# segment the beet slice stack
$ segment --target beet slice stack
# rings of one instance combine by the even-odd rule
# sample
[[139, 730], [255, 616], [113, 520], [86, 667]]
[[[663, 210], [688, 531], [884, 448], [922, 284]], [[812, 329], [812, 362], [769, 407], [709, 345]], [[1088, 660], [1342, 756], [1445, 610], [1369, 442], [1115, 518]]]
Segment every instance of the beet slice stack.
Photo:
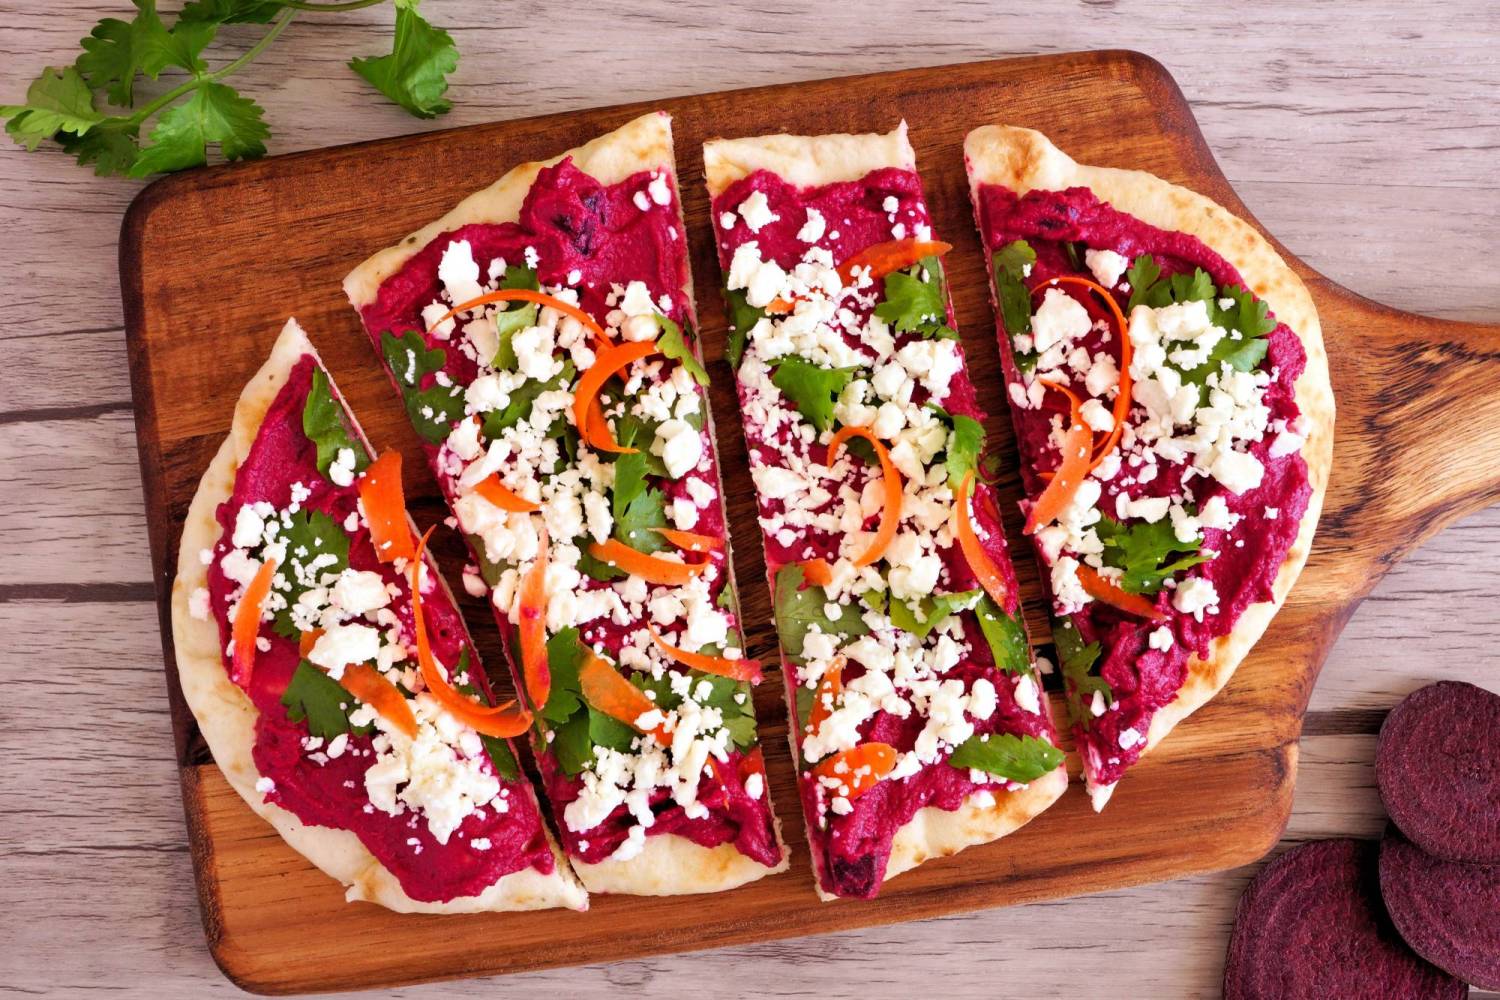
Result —
[[1430, 962], [1479, 988], [1500, 990], [1500, 865], [1482, 865], [1438, 859], [1418, 848], [1392, 826], [1381, 845], [1379, 861], [1380, 892], [1395, 927], [1412, 949]]

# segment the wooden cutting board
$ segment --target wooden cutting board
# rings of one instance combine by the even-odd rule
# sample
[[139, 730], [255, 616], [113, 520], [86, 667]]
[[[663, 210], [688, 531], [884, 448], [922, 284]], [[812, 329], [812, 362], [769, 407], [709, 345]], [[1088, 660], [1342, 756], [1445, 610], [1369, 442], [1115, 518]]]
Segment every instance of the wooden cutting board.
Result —
[[[756, 696], [775, 799], [792, 853], [791, 871], [723, 895], [680, 898], [595, 897], [591, 911], [410, 917], [342, 900], [342, 890], [292, 851], [239, 800], [210, 760], [177, 686], [167, 603], [181, 522], [200, 475], [227, 430], [234, 401], [289, 313], [302, 320], [377, 447], [403, 447], [414, 510], [423, 525], [439, 518], [437, 494], [403, 415], [338, 285], [342, 275], [371, 252], [392, 243], [518, 162], [553, 155], [656, 107], [672, 112], [717, 421], [751, 655], [774, 657], [774, 637], [729, 369], [721, 358], [724, 325], [699, 145], [715, 135], [881, 131], [908, 120], [937, 233], [956, 247], [947, 260], [959, 322], [994, 448], [1014, 459], [979, 242], [972, 223], [961, 155], [963, 135], [980, 123], [1003, 122], [1039, 128], [1080, 162], [1144, 169], [1197, 190], [1250, 218], [1217, 168], [1174, 81], [1156, 61], [1132, 52], [1099, 52], [988, 62], [713, 94], [509, 122], [291, 155], [169, 177], [144, 190], [125, 217], [120, 263], [142, 467], [182, 788], [208, 945], [225, 973], [246, 990], [271, 993], [348, 989], [602, 961], [817, 933], [1104, 890], [1253, 862], [1277, 841], [1291, 807], [1301, 717], [1324, 654], [1353, 609], [1392, 563], [1449, 521], [1500, 497], [1500, 328], [1448, 323], [1389, 310], [1340, 288], [1282, 251], [1311, 287], [1323, 321], [1339, 410], [1334, 473], [1313, 554], [1287, 605], [1221, 696], [1184, 723], [1123, 782], [1104, 815], [1092, 816], [1080, 785], [1017, 835], [908, 872], [888, 884], [878, 900], [819, 903], [814, 896], [775, 681]], [[1020, 567], [1036, 640], [1046, 637], [1035, 570], [1025, 558]], [[493, 671], [501, 662], [488, 614], [469, 616]], [[462, 561], [451, 537], [444, 564], [452, 574]], [[1019, 499], [1013, 475], [1001, 495]]]

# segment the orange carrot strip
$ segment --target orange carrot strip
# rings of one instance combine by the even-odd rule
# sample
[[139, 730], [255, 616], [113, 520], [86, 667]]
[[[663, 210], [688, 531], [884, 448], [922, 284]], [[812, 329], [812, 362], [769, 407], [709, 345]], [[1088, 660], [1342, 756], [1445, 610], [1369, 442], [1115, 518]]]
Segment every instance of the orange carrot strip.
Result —
[[276, 559], [266, 559], [260, 566], [241, 597], [232, 626], [232, 641], [231, 680], [243, 687], [248, 687], [253, 672], [263, 604], [270, 591], [273, 578], [277, 568]]
[[417, 724], [408, 701], [395, 686], [369, 663], [346, 666], [338, 682], [349, 693], [375, 710], [409, 738], [416, 737]]
[[687, 651], [669, 644], [663, 639], [651, 624], [647, 622], [647, 629], [657, 646], [671, 658], [689, 668], [739, 681], [747, 681], [752, 684], [758, 684], [762, 678], [760, 661], [746, 658], [734, 659]]
[[804, 581], [810, 585], [826, 586], [832, 582], [832, 567], [826, 559], [820, 558], [812, 558], [796, 564], [802, 569]]
[[633, 576], [638, 576], [650, 583], [678, 586], [685, 584], [703, 572], [709, 563], [680, 563], [639, 552], [617, 539], [610, 538], [603, 543], [591, 543], [588, 547], [589, 554], [620, 569]]
[[1165, 619], [1166, 615], [1142, 595], [1132, 594], [1124, 591], [1103, 577], [1090, 566], [1080, 563], [1077, 569], [1077, 575], [1080, 583], [1084, 590], [1097, 600], [1133, 615], [1159, 621]]
[[895, 767], [897, 756], [895, 749], [887, 743], [871, 742], [838, 753], [822, 761], [815, 767], [814, 772], [819, 778], [829, 778], [841, 783], [843, 796], [851, 800], [860, 796], [889, 774]]
[[795, 307], [795, 301], [779, 297], [766, 304], [763, 308], [768, 315], [784, 315], [792, 313]]
[[613, 343], [606, 331], [587, 313], [577, 307], [558, 298], [541, 292], [527, 289], [503, 289], [486, 293], [456, 306], [428, 327], [428, 332], [445, 321], [461, 313], [483, 305], [513, 301], [523, 301], [550, 307], [580, 322], [594, 337], [598, 345], [607, 345]]
[[955, 495], [954, 518], [954, 531], [963, 554], [976, 578], [986, 592], [1002, 610], [1006, 609], [1009, 592], [1004, 578], [977, 537], [969, 504], [969, 491], [975, 482], [975, 473], [971, 470], [962, 481]]
[[723, 547], [723, 539], [714, 536], [668, 528], [653, 528], [652, 530], [680, 549], [693, 552], [704, 552], [718, 550]]
[[939, 241], [923, 241], [911, 238], [875, 244], [865, 248], [838, 265], [837, 271], [844, 285], [850, 284], [855, 268], [869, 268], [871, 281], [911, 266], [928, 256], [940, 256], [952, 249], [950, 244]]
[[440, 704], [461, 721], [482, 734], [503, 738], [519, 735], [528, 729], [532, 720], [532, 714], [514, 700], [497, 706], [483, 705], [465, 696], [449, 683], [433, 655], [425, 623], [420, 587], [420, 577], [427, 541], [434, 527], [421, 536], [409, 570], [413, 623], [420, 671], [427, 689]]
[[299, 655], [305, 659], [325, 632], [320, 628], [316, 628], [303, 633], [299, 636]]
[[494, 473], [473, 487], [473, 491], [495, 506], [508, 512], [531, 513], [540, 510], [540, 505], [526, 500], [509, 489], [501, 482], [498, 473]]
[[1093, 432], [1081, 415], [1079, 398], [1065, 384], [1043, 379], [1042, 384], [1061, 392], [1069, 398], [1071, 410], [1071, 423], [1065, 434], [1061, 447], [1061, 461], [1053, 477], [1031, 508], [1022, 533], [1031, 534], [1053, 520], [1066, 508], [1090, 469], [1090, 460]]
[[901, 516], [903, 497], [903, 485], [899, 471], [895, 467], [885, 446], [868, 427], [844, 426], [835, 433], [828, 446], [827, 465], [832, 465], [839, 450], [849, 438], [857, 436], [869, 442], [875, 450], [882, 469], [884, 497], [880, 523], [875, 539], [863, 554], [853, 561], [859, 567], [869, 566], [879, 559], [896, 535]]
[[804, 721], [804, 729], [807, 735], [815, 735], [833, 710], [834, 704], [843, 692], [842, 671], [846, 661], [843, 656], [835, 658], [822, 678], [816, 691], [808, 719]]
[[534, 711], [540, 711], [549, 698], [551, 678], [547, 654], [545, 629], [548, 599], [545, 584], [548, 556], [548, 541], [545, 526], [540, 531], [538, 554], [519, 585], [518, 625], [523, 673], [526, 692]]
[[377, 557], [382, 562], [391, 562], [399, 558], [410, 559], [414, 551], [412, 532], [404, 501], [402, 481], [402, 454], [390, 448], [367, 467], [358, 482], [358, 494]]
[[602, 417], [595, 423], [589, 419], [590, 410], [597, 405], [597, 395], [607, 380], [636, 361], [658, 352], [656, 341], [641, 341], [609, 346], [599, 351], [593, 364], [581, 376], [576, 386], [572, 410], [575, 424], [582, 432], [591, 431], [589, 444], [597, 450], [634, 453], [635, 449], [622, 449], [612, 439]]
[[669, 746], [672, 740], [663, 723], [650, 730], [641, 729], [637, 720], [658, 707], [643, 692], [632, 684], [612, 665], [585, 646], [584, 660], [579, 669], [579, 679], [581, 692], [586, 702], [597, 710], [656, 739], [662, 746]]
[[1072, 284], [1092, 290], [1101, 297], [1116, 320], [1120, 342], [1120, 354], [1118, 390], [1112, 413], [1114, 425], [1102, 444], [1095, 449], [1088, 471], [1093, 471], [1120, 440], [1131, 403], [1132, 380], [1130, 374], [1130, 369], [1133, 353], [1128, 321], [1113, 294], [1102, 286], [1081, 276], [1057, 276], [1043, 282], [1030, 291], [1034, 295], [1038, 290], [1061, 284]]

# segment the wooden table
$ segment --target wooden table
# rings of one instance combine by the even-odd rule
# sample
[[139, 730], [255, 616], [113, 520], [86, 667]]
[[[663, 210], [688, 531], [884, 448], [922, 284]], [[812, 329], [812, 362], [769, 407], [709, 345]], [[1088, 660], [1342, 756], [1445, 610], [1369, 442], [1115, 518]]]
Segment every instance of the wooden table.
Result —
[[[443, 126], [746, 85], [1035, 52], [1126, 45], [1152, 53], [1176, 74], [1229, 178], [1272, 233], [1329, 277], [1394, 306], [1460, 319], [1495, 319], [1500, 218], [1500, 7], [1478, 0], [1420, 9], [1401, 2], [1216, 4], [1194, 11], [1181, 2], [967, 3], [758, 4], [735, 10], [693, 0], [634, 4], [548, 4], [513, 28], [522, 6], [483, 0], [429, 0], [427, 15], [452, 31], [464, 55]], [[192, 886], [163, 688], [125, 362], [115, 254], [119, 219], [138, 184], [96, 179], [55, 152], [32, 154], [0, 148], [0, 271], [6, 278], [0, 378], [0, 633], [8, 637], [0, 722], [0, 995], [201, 997], [233, 995], [204, 948]], [[704, 987], [766, 996], [897, 997], [937, 986], [950, 997], [1216, 996], [1232, 907], [1253, 868], [1135, 890], [813, 939], [401, 992], [426, 998], [564, 992], [580, 999]], [[1306, 720], [1296, 807], [1284, 844], [1333, 835], [1375, 835], [1384, 823], [1369, 762], [1383, 709], [1430, 677], [1465, 678], [1500, 689], [1488, 644], [1499, 640], [1500, 510], [1491, 509], [1445, 532], [1394, 570], [1353, 619], [1326, 665]], [[387, 9], [300, 23], [236, 81], [267, 108], [277, 152], [427, 128], [376, 100], [342, 63], [386, 44]], [[13, 100], [43, 64], [69, 62], [93, 21], [124, 2], [0, 3], [0, 95]]]

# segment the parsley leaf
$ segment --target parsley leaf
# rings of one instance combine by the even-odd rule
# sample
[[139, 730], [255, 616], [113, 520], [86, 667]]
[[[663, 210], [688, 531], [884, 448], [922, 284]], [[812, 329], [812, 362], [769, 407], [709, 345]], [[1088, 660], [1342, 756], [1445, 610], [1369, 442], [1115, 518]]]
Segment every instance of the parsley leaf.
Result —
[[[750, 684], [694, 670], [687, 672], [691, 680], [689, 695], [702, 706], [718, 709], [735, 745], [743, 749], [754, 744], [758, 740]], [[672, 710], [682, 704], [682, 698], [672, 690], [669, 675], [658, 679], [639, 673], [632, 676], [631, 680], [638, 687], [652, 695], [654, 704], [664, 711]]]
[[280, 536], [286, 543], [286, 565], [278, 569], [277, 578], [283, 578], [290, 584], [286, 591], [277, 590], [286, 597], [286, 606], [275, 613], [274, 629], [280, 636], [297, 639], [301, 631], [293, 620], [292, 609], [304, 592], [320, 584], [324, 577], [336, 575], [348, 567], [350, 538], [328, 514], [321, 511], [305, 509], [287, 516], [291, 524], [282, 529]]
[[0, 105], [0, 115], [9, 119], [5, 131], [29, 151], [34, 151], [42, 141], [62, 132], [80, 137], [106, 118], [95, 109], [93, 95], [77, 69], [48, 67], [28, 88], [25, 105]]
[[565, 722], [581, 705], [579, 671], [583, 658], [584, 649], [577, 627], [569, 626], [552, 635], [546, 643], [547, 659], [551, 682], [549, 697], [539, 713], [544, 720], [555, 723]]
[[355, 457], [354, 472], [362, 472], [369, 463], [369, 457], [363, 446], [353, 435], [346, 424], [343, 406], [334, 397], [329, 378], [321, 368], [314, 366], [311, 384], [302, 415], [302, 426], [305, 437], [316, 445], [318, 471], [325, 477], [341, 449], [350, 449]]
[[731, 290], [726, 285], [723, 293], [728, 309], [729, 330], [726, 345], [725, 356], [732, 369], [737, 371], [740, 365], [745, 345], [750, 331], [760, 319], [767, 318], [763, 309], [748, 305], [746, 290], [740, 289]]
[[[382, 354], [401, 391], [409, 419], [420, 436], [429, 443], [437, 444], [445, 440], [453, 422], [464, 416], [464, 395], [457, 386], [445, 387], [435, 384], [425, 389], [421, 388], [424, 377], [442, 370], [446, 362], [446, 352], [440, 348], [429, 348], [420, 331], [409, 330], [398, 337], [387, 330], [381, 337]], [[511, 395], [511, 405], [505, 412], [509, 413], [530, 383]], [[499, 430], [491, 432], [490, 420], [496, 414], [492, 413], [485, 416], [485, 431], [488, 436], [496, 436]], [[525, 411], [530, 410], [530, 399], [526, 400]]]
[[1064, 759], [1062, 751], [1046, 740], [1028, 735], [1018, 736], [1012, 733], [999, 733], [972, 736], [957, 748], [949, 758], [951, 766], [963, 769], [975, 768], [1024, 785], [1056, 769]]
[[433, 26], [417, 13], [415, 0], [397, 0], [395, 35], [392, 52], [383, 56], [352, 59], [349, 64], [352, 69], [388, 98], [419, 118], [432, 118], [450, 111], [452, 103], [444, 97], [448, 86], [447, 75], [457, 69], [458, 50], [448, 32]]
[[1153, 523], [1141, 522], [1125, 525], [1104, 514], [1095, 528], [1105, 548], [1103, 554], [1106, 564], [1124, 570], [1118, 584], [1127, 593], [1153, 595], [1159, 592], [1165, 580], [1177, 572], [1207, 561], [1211, 558], [1201, 552], [1201, 537], [1185, 543], [1178, 539], [1170, 522], [1165, 519]]
[[1210, 323], [1225, 330], [1227, 334], [1215, 344], [1202, 364], [1190, 369], [1181, 369], [1185, 381], [1203, 385], [1209, 376], [1221, 372], [1224, 363], [1241, 372], [1253, 371], [1264, 359], [1269, 348], [1265, 337], [1278, 325], [1269, 317], [1267, 304], [1258, 300], [1246, 289], [1233, 286], [1215, 287], [1211, 277], [1200, 268], [1162, 278], [1160, 268], [1149, 255], [1142, 255], [1133, 262], [1126, 276], [1133, 286], [1128, 308], [1142, 304], [1155, 308], [1191, 301], [1205, 301]]
[[974, 610], [982, 632], [990, 649], [997, 668], [1008, 673], [1030, 673], [1032, 665], [1024, 627], [1020, 619], [1006, 614], [988, 595], [983, 595], [975, 606]]
[[480, 733], [481, 741], [499, 777], [507, 781], [516, 781], [520, 776], [520, 766], [507, 740]]
[[852, 379], [857, 368], [825, 369], [801, 357], [790, 356], [778, 361], [770, 380], [789, 399], [802, 415], [822, 433], [832, 426], [834, 406], [839, 396]]
[[953, 340], [957, 335], [946, 323], [946, 301], [942, 263], [936, 256], [927, 256], [910, 268], [885, 275], [884, 281], [884, 299], [874, 308], [874, 314], [892, 325], [898, 332], [920, 332], [923, 336]]
[[1136, 257], [1127, 270], [1126, 279], [1132, 289], [1126, 308], [1127, 317], [1139, 304], [1149, 304], [1148, 297], [1161, 275], [1161, 270], [1149, 253]]
[[294, 722], [307, 722], [309, 734], [327, 741], [348, 732], [368, 732], [370, 727], [352, 729], [348, 714], [357, 706], [355, 697], [316, 666], [304, 659], [298, 665], [280, 700], [287, 711], [288, 718]]
[[1053, 637], [1059, 661], [1058, 666], [1065, 681], [1065, 693], [1072, 718], [1086, 728], [1093, 715], [1085, 703], [1091, 701], [1097, 692], [1106, 703], [1113, 701], [1112, 688], [1103, 678], [1090, 673], [1102, 651], [1098, 642], [1085, 645], [1075, 626], [1069, 620], [1054, 618], [1052, 628]]
[[[994, 252], [992, 264], [998, 301], [1004, 328], [1011, 338], [1031, 333], [1031, 296], [1024, 282], [1026, 269], [1036, 261], [1036, 253], [1025, 240], [1017, 240]], [[1036, 359], [1034, 355], [1017, 353], [1015, 359], [1019, 368], [1026, 371], [1033, 367]]]
[[661, 330], [661, 334], [657, 339], [657, 345], [663, 355], [680, 363], [700, 386], [708, 386], [709, 380], [708, 375], [690, 346], [686, 343], [681, 327], [668, 317], [658, 313], [653, 316]]
[[893, 625], [902, 630], [924, 639], [935, 627], [952, 614], [972, 608], [981, 594], [981, 590], [976, 589], [963, 592], [925, 596], [917, 600], [915, 609], [908, 601], [892, 599], [889, 603], [889, 616]]
[[536, 326], [540, 307], [534, 303], [512, 303], [510, 307], [495, 314], [494, 323], [498, 335], [496, 352], [491, 363], [494, 368], [515, 372], [518, 368], [518, 361], [513, 345], [513, 339], [516, 333], [529, 327]]
[[[564, 360], [561, 371], [549, 381], [528, 380], [510, 393], [510, 401], [504, 409], [486, 412], [483, 419], [483, 433], [487, 439], [496, 438], [505, 430], [516, 425], [531, 414], [537, 397], [544, 392], [566, 388], [571, 385], [576, 370], [572, 359]], [[448, 417], [434, 443], [446, 437], [448, 425], [463, 415], [464, 401], [463, 393], [455, 387], [455, 399], [453, 415]], [[434, 385], [427, 393], [448, 392]]]
[[837, 616], [831, 618], [826, 614], [827, 596], [821, 587], [814, 586], [803, 589], [804, 570], [795, 563], [780, 567], [775, 576], [775, 619], [778, 635], [783, 649], [789, 657], [801, 658], [805, 635], [815, 627], [824, 634], [835, 634], [847, 639], [867, 634], [869, 630], [857, 605], [841, 605]]
[[616, 538], [637, 551], [648, 554], [657, 552], [667, 547], [666, 541], [653, 529], [667, 526], [663, 493], [655, 488], [648, 487], [639, 491], [623, 508], [615, 518], [614, 534]]
[[263, 120], [261, 107], [225, 84], [207, 82], [200, 85], [185, 102], [174, 106], [161, 115], [150, 135], [152, 143], [144, 148], [129, 172], [130, 176], [139, 178], [158, 172], [173, 171], [207, 163], [207, 145], [216, 143], [226, 159], [232, 160], [261, 157], [266, 151], [264, 141], [270, 130]]
[[945, 467], [948, 473], [948, 485], [956, 488], [970, 472], [977, 469], [979, 456], [985, 441], [985, 432], [983, 426], [973, 418], [960, 414], [954, 415], [935, 403], [928, 403], [929, 408], [935, 412], [951, 427], [945, 449]]

